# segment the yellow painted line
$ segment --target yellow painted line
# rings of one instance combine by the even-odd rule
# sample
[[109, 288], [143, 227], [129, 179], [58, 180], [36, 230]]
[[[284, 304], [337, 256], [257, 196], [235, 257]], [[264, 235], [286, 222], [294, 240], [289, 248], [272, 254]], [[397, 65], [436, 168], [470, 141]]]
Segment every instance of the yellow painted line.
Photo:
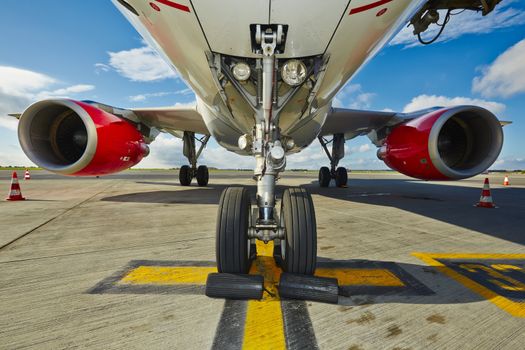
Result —
[[138, 284], [160, 284], [164, 285], [187, 284], [205, 284], [208, 274], [217, 272], [217, 267], [204, 267], [162, 266], [139, 266], [128, 273], [125, 277], [121, 279], [121, 283]]
[[515, 317], [521, 317], [525, 318], [525, 303], [515, 302], [500, 295], [448, 267], [436, 259], [525, 259], [525, 254], [443, 254], [421, 253], [415, 252], [411, 254], [428, 264], [428, 265], [436, 267], [440, 272], [454, 279], [468, 288], [472, 290]]
[[467, 253], [436, 253], [416, 252], [411, 254], [415, 256], [422, 255], [429, 256], [431, 260], [436, 259], [496, 259], [516, 259], [518, 260], [525, 259], [525, 254], [501, 254]]
[[264, 244], [263, 242], [257, 240], [257, 249], [258, 255], [251, 268], [250, 273], [263, 275], [264, 279], [264, 287], [275, 296], [265, 292], [261, 301], [252, 300], [248, 302], [244, 334], [243, 349], [255, 350], [270, 349], [286, 349], [283, 319], [280, 300], [278, 294], [277, 285], [279, 281], [281, 271], [276, 265], [273, 256], [273, 243]]
[[405, 285], [397, 276], [387, 269], [340, 268], [317, 268], [315, 274], [317, 276], [322, 277], [337, 278], [339, 286], [361, 285], [391, 287], [403, 287]]

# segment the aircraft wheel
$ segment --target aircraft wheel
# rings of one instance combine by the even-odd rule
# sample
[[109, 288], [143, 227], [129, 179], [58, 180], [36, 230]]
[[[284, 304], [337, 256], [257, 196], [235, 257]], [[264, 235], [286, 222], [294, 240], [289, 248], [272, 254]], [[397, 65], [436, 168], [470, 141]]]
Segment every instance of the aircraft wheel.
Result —
[[321, 167], [319, 171], [319, 183], [320, 187], [328, 187], [330, 183], [331, 179], [331, 175], [330, 170], [328, 167]]
[[343, 167], [338, 167], [336, 170], [336, 178], [335, 176], [336, 186], [339, 187], [346, 186], [346, 185], [348, 181], [348, 176], [347, 169]]
[[191, 184], [192, 178], [191, 170], [189, 166], [187, 165], [182, 165], [179, 171], [179, 181], [182, 186], [188, 186]]
[[218, 272], [227, 273], [239, 273], [243, 274], [248, 273], [250, 267], [251, 249], [252, 245], [248, 237], [248, 231], [250, 224], [250, 217], [251, 201], [247, 190], [242, 187], [229, 187], [224, 190], [220, 199], [216, 228], [216, 259]]
[[281, 206], [281, 224], [285, 230], [285, 237], [281, 242], [281, 250], [282, 266], [283, 270], [287, 272], [300, 274], [313, 275], [316, 267], [317, 243], [315, 211], [312, 199], [309, 193], [304, 188], [290, 188], [284, 191]]
[[196, 178], [197, 178], [198, 185], [202, 187], [207, 186], [209, 181], [209, 172], [207, 166], [203, 165], [202, 165], [197, 168]]

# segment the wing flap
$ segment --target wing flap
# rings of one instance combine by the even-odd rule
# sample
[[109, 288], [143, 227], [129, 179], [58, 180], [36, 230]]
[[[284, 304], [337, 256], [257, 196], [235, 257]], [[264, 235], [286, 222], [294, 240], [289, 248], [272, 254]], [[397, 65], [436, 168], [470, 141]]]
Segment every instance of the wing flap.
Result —
[[345, 139], [350, 139], [360, 135], [365, 135], [374, 130], [379, 129], [387, 125], [395, 119], [398, 114], [394, 112], [386, 112], [370, 111], [336, 108], [332, 108], [328, 114], [326, 121], [321, 131], [321, 136], [324, 136], [343, 133], [345, 134]]
[[180, 131], [189, 131], [201, 134], [210, 134], [202, 118], [201, 114], [197, 111], [196, 107], [183, 107], [175, 106], [173, 107], [147, 108], [135, 109], [130, 109], [140, 121], [152, 127], [160, 129], [166, 129]]

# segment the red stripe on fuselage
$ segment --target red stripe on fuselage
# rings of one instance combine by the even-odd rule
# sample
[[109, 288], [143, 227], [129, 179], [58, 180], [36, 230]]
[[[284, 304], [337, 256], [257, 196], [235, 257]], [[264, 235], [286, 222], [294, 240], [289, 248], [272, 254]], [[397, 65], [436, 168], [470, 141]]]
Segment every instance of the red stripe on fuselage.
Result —
[[190, 8], [187, 6], [167, 0], [155, 0], [158, 2], [167, 6], [168, 6], [181, 10], [181, 11], [190, 12]]
[[388, 3], [394, 0], [381, 0], [370, 4], [359, 7], [358, 7], [351, 9], [349, 15], [350, 15], [362, 12]]

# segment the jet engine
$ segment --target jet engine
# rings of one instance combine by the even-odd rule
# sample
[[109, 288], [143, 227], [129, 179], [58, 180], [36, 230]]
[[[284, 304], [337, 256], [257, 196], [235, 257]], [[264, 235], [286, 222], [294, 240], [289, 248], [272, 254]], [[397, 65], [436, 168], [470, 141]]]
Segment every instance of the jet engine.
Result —
[[389, 167], [411, 177], [427, 180], [437, 180], [460, 179], [471, 177], [483, 172], [492, 165], [497, 158], [501, 150], [503, 142], [503, 134], [500, 122], [490, 111], [477, 106], [458, 106], [458, 107], [439, 109], [400, 125], [393, 128], [378, 151], [378, 157], [384, 161]]
[[118, 172], [136, 165], [144, 157], [149, 153], [149, 149], [142, 135], [131, 122], [104, 111], [87, 103], [64, 99], [53, 99], [37, 102], [27, 108], [20, 118], [18, 130], [18, 135], [21, 146], [26, 155], [37, 165], [47, 170], [64, 175], [84, 176], [108, 174]]

